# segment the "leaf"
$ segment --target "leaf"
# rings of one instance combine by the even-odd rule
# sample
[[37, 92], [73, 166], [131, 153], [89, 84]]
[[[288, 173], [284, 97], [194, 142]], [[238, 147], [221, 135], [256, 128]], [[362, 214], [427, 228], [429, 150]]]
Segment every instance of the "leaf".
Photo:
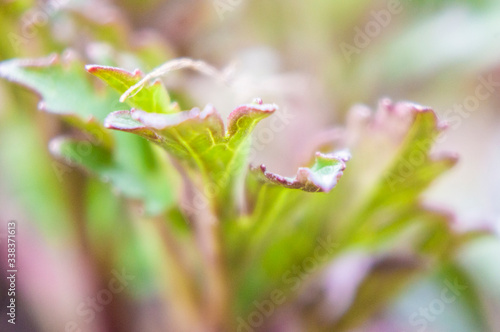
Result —
[[[332, 191], [325, 195], [310, 195], [278, 186], [251, 190], [258, 195], [251, 215], [233, 231], [228, 242], [239, 248], [229, 259], [236, 264], [235, 270], [243, 270], [237, 281], [240, 303], [236, 306], [243, 314], [252, 307], [251, 303], [273, 288], [280, 287], [280, 278], [294, 266], [298, 266], [314, 255], [319, 239], [329, 238], [335, 246], [329, 254], [330, 258], [352, 247], [361, 247], [371, 251], [389, 247], [410, 228], [421, 224], [426, 226], [416, 229], [411, 235], [408, 251], [438, 259], [446, 259], [454, 248], [458, 234], [450, 231], [450, 220], [447, 214], [435, 218], [420, 204], [419, 196], [435, 178], [454, 165], [456, 157], [450, 154], [431, 155], [431, 147], [444, 127], [431, 109], [405, 102], [394, 104], [388, 100], [382, 100], [377, 111], [373, 112], [365, 107], [355, 107], [349, 116], [347, 126], [342, 132], [340, 140], [331, 145], [330, 149], [348, 149], [352, 155], [348, 170]], [[446, 230], [446, 241], [440, 246], [431, 243], [432, 250], [423, 253], [419, 239], [426, 239], [431, 229]], [[297, 178], [283, 181], [288, 185], [295, 183]], [[256, 291], [262, 288], [262, 293]]]
[[[349, 203], [345, 198], [335, 195], [338, 204], [345, 203], [343, 217], [337, 219], [336, 229], [341, 231], [345, 240], [353, 235], [359, 239], [359, 234], [375, 234], [380, 227], [385, 227], [399, 220], [400, 216], [412, 211], [426, 210], [421, 207], [415, 208], [419, 203], [418, 197], [432, 181], [455, 164], [458, 158], [453, 154], [431, 154], [431, 149], [438, 136], [445, 126], [439, 123], [435, 114], [431, 109], [410, 103], [400, 103], [394, 104], [388, 100], [383, 100], [374, 116], [351, 114], [351, 126], [349, 136], [357, 138], [352, 147], [353, 159], [351, 165], [354, 170], [345, 177], [342, 184], [350, 188], [345, 188], [352, 196]], [[364, 167], [364, 173], [360, 176], [357, 172], [363, 171], [362, 161], [371, 160], [370, 167]], [[375, 153], [384, 158], [380, 160]]]
[[222, 143], [224, 135], [224, 129], [222, 120], [213, 107], [207, 106], [202, 112], [197, 108], [192, 110], [173, 114], [166, 114], [148, 113], [144, 111], [134, 109], [127, 111], [114, 112], [107, 117], [104, 124], [107, 128], [135, 133], [136, 134], [162, 145], [170, 152], [180, 160], [189, 162], [193, 166], [197, 165], [202, 171], [208, 171], [209, 167], [202, 160], [201, 154], [211, 149], [213, 145]]
[[14, 59], [6, 61], [0, 63], [0, 77], [25, 86], [40, 95], [41, 100], [38, 106], [40, 110], [56, 114], [77, 116], [86, 121], [92, 118], [102, 121], [110, 111], [119, 109], [119, 104], [115, 94], [99, 93], [86, 77], [82, 69], [83, 65], [74, 54], [68, 52], [61, 57], [55, 53], [45, 58], [33, 59]]
[[[139, 108], [148, 112], [155, 113], [171, 113], [179, 111], [170, 102], [170, 98], [167, 91], [159, 79], [144, 87], [132, 96], [127, 99], [127, 102], [133, 107]], [[95, 65], [87, 65], [85, 67], [88, 72], [101, 79], [121, 94], [122, 94], [142, 79], [142, 75], [141, 71], [137, 69], [132, 73], [119, 68]]]
[[[52, 154], [70, 164], [78, 166], [98, 176], [102, 181], [111, 183], [118, 189], [120, 193], [127, 197], [144, 201], [145, 212], [149, 215], [157, 215], [165, 211], [174, 200], [172, 179], [167, 176], [168, 167], [145, 141], [135, 139], [135, 137], [119, 137], [116, 141], [115, 151], [104, 146], [88, 142], [65, 137], [57, 137], [50, 142], [50, 150]], [[82, 145], [85, 145], [86, 152], [82, 156]]]
[[274, 112], [278, 106], [270, 104], [266, 105], [259, 101], [254, 102], [256, 103], [239, 106], [228, 117], [228, 130], [225, 132], [223, 120], [213, 106], [208, 105], [202, 110], [195, 108], [191, 110], [171, 114], [149, 113], [142, 110], [132, 109], [130, 112], [126, 111], [114, 112], [105, 119], [105, 126], [112, 129], [134, 133], [160, 145], [173, 156], [199, 172], [204, 180], [202, 184], [206, 190], [211, 190], [210, 198], [214, 198], [219, 208], [226, 206], [225, 211], [229, 209], [238, 179], [246, 167], [245, 163], [249, 146], [250, 134], [257, 123]]
[[[144, 201], [146, 212], [150, 214], [157, 214], [168, 208], [174, 201], [173, 187], [167, 173], [171, 168], [153, 151], [152, 146], [140, 138], [106, 130], [102, 122], [109, 113], [121, 108], [118, 93], [107, 87], [97, 86], [92, 81], [92, 77], [85, 72], [83, 63], [72, 53], [67, 53], [61, 57], [54, 55], [38, 59], [14, 59], [0, 63], [0, 76], [16, 83], [21, 84], [35, 91], [41, 98], [39, 108], [46, 112], [61, 115], [66, 122], [90, 135], [87, 140], [68, 138], [57, 138], [52, 141], [51, 152], [65, 161], [83, 168], [102, 179], [106, 179], [125, 196]], [[145, 88], [144, 93], [159, 89], [155, 87]], [[155, 96], [163, 96], [163, 103], [168, 96], [157, 92]]]
[[340, 154], [323, 154], [317, 151], [314, 165], [310, 168], [304, 167], [300, 167], [297, 172], [297, 175], [293, 178], [284, 177], [273, 173], [267, 172], [265, 164], [260, 166], [260, 170], [268, 181], [268, 182], [283, 186], [287, 188], [298, 189], [309, 192], [328, 192], [333, 189], [342, 175], [346, 167], [345, 162], [349, 160], [350, 156], [344, 152]]

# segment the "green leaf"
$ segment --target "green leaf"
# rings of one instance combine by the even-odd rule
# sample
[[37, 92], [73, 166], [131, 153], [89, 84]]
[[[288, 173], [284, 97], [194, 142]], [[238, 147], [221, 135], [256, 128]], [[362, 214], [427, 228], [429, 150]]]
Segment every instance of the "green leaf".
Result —
[[[432, 147], [445, 126], [439, 123], [435, 114], [431, 109], [410, 103], [400, 103], [394, 104], [388, 100], [382, 100], [376, 114], [367, 118], [366, 114], [357, 119], [351, 119], [351, 136], [356, 136], [357, 140], [352, 148], [354, 171], [346, 176], [341, 184], [351, 188], [345, 188], [355, 197], [349, 202], [335, 194], [338, 203], [345, 202], [348, 209], [343, 217], [337, 219], [339, 223], [335, 227], [346, 240], [355, 238], [359, 239], [362, 234], [376, 234], [379, 229], [398, 221], [402, 216], [409, 212], [418, 217], [418, 211], [426, 209], [419, 206], [418, 197], [436, 178], [455, 164], [457, 160], [456, 154], [431, 154]], [[356, 174], [356, 171], [361, 171], [363, 167], [362, 162], [371, 159], [370, 169], [365, 167], [365, 174]], [[386, 159], [377, 159], [375, 153]]]
[[38, 106], [40, 110], [56, 114], [77, 116], [85, 121], [94, 117], [101, 122], [111, 111], [121, 109], [116, 94], [104, 93], [99, 93], [93, 85], [91, 81], [87, 79], [83, 70], [83, 65], [74, 54], [68, 52], [61, 57], [55, 54], [45, 58], [33, 59], [14, 59], [0, 63], [0, 76], [8, 80], [25, 86], [40, 95], [41, 100]]
[[[98, 176], [102, 181], [111, 183], [118, 189], [120, 193], [127, 197], [144, 201], [145, 212], [150, 215], [157, 215], [165, 211], [174, 200], [172, 179], [167, 176], [168, 165], [161, 161], [161, 157], [151, 149], [147, 142], [130, 137], [121, 137], [117, 139], [114, 151], [102, 145], [64, 137], [57, 137], [50, 142], [51, 153], [70, 164], [78, 166]], [[126, 155], [120, 156], [121, 151], [126, 151]], [[85, 152], [82, 157], [82, 148], [84, 144]], [[131, 162], [132, 155], [135, 162]]]
[[[0, 141], [2, 145], [0, 152], [0, 162], [2, 169], [0, 180], [5, 190], [11, 196], [3, 199], [4, 206], [8, 206], [15, 199], [34, 227], [38, 229], [44, 237], [51, 240], [53, 245], [57, 243], [62, 248], [77, 240], [76, 224], [73, 218], [72, 210], [75, 204], [68, 192], [67, 187], [68, 183], [62, 183], [58, 177], [57, 166], [47, 151], [42, 132], [35, 118], [17, 109], [9, 109], [10, 116], [2, 117], [0, 124]], [[12, 211], [8, 218], [13, 218], [18, 215]], [[24, 103], [19, 105], [27, 107], [28, 103]]]
[[[409, 251], [439, 259], [445, 259], [458, 241], [459, 234], [450, 231], [450, 222], [448, 214], [436, 217], [420, 204], [419, 197], [435, 178], [454, 165], [457, 157], [447, 154], [436, 157], [429, 152], [443, 127], [432, 110], [406, 102], [394, 104], [384, 99], [375, 113], [363, 107], [355, 107], [351, 113], [341, 139], [332, 145], [337, 149], [348, 148], [352, 156], [348, 169], [332, 191], [325, 195], [311, 195], [277, 186], [270, 188], [252, 189], [257, 195], [252, 214], [231, 233], [230, 243], [239, 248], [234, 255], [230, 255], [230, 260], [242, 268], [234, 267], [242, 273], [238, 282], [240, 297], [239, 310], [247, 311], [253, 301], [279, 285], [279, 280], [288, 270], [314, 255], [318, 239], [329, 237], [336, 246], [330, 254], [330, 258], [352, 247], [360, 246], [370, 251], [388, 247], [409, 228], [417, 224], [425, 224], [410, 236], [415, 239], [427, 239], [431, 229], [446, 233], [445, 242], [426, 245], [434, 249], [424, 252], [423, 244], [417, 240], [408, 242], [410, 246]], [[274, 182], [283, 182], [289, 186], [297, 182], [298, 175], [295, 179], [280, 179]], [[263, 289], [263, 293], [257, 294], [255, 289]]]
[[228, 128], [226, 133], [223, 121], [219, 113], [211, 105], [207, 105], [203, 110], [197, 108], [187, 111], [171, 114], [149, 113], [141, 110], [133, 109], [129, 112], [125, 111], [115, 112], [109, 115], [105, 121], [105, 126], [112, 129], [134, 133], [160, 145], [172, 155], [179, 160], [200, 173], [203, 180], [201, 184], [207, 193], [208, 198], [214, 198], [215, 206], [220, 211], [224, 210], [228, 211], [235, 192], [238, 179], [246, 168], [246, 159], [248, 151], [250, 134], [257, 123], [262, 119], [270, 115], [277, 109], [277, 105], [263, 105], [261, 100], [255, 103], [239, 106], [229, 115]]
[[300, 167], [297, 172], [297, 175], [293, 178], [284, 177], [267, 171], [265, 165], [260, 165], [260, 170], [268, 182], [292, 189], [300, 189], [309, 192], [328, 192], [333, 189], [342, 175], [346, 167], [345, 162], [350, 159], [350, 155], [346, 152], [342, 152], [335, 154], [323, 154], [319, 152], [316, 155], [315, 164], [310, 168], [304, 167]]
[[[175, 104], [171, 106], [170, 98], [167, 91], [159, 79], [146, 86], [127, 99], [127, 103], [131, 106], [153, 113], [171, 113], [178, 112]], [[122, 94], [142, 79], [142, 71], [136, 70], [132, 73], [119, 68], [95, 65], [88, 65], [85, 67], [88, 72], [101, 79], [121, 94]]]
[[[41, 98], [39, 108], [43, 111], [60, 115], [69, 124], [87, 133], [87, 139], [57, 138], [50, 144], [52, 153], [73, 165], [77, 165], [108, 181], [120, 192], [127, 197], [144, 201], [146, 212], [150, 214], [157, 214], [166, 210], [174, 201], [173, 186], [167, 172], [174, 170], [153, 149], [153, 147], [141, 138], [107, 130], [102, 122], [109, 113], [120, 109], [119, 94], [106, 86], [96, 86], [94, 80], [84, 69], [84, 65], [74, 54], [68, 53], [61, 57], [54, 55], [42, 59], [11, 60], [0, 63], [0, 76], [34, 90]], [[158, 82], [151, 87], [144, 88], [143, 97], [147, 91], [155, 94], [159, 101], [156, 105], [164, 105], [169, 100], [167, 94], [158, 92]], [[127, 77], [125, 71], [122, 76]]]

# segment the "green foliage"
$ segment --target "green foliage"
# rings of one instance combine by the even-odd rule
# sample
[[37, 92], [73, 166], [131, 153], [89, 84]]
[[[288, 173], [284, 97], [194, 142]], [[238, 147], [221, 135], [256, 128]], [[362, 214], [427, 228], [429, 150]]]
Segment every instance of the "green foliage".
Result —
[[170, 114], [156, 114], [134, 109], [112, 113], [106, 118], [105, 125], [108, 128], [134, 133], [160, 145], [173, 156], [198, 172], [202, 179], [202, 188], [210, 188], [214, 206], [220, 214], [232, 209], [231, 202], [236, 192], [235, 184], [239, 182], [245, 168], [245, 162], [249, 146], [249, 135], [258, 122], [275, 111], [276, 105], [264, 105], [258, 103], [239, 106], [229, 115], [227, 132], [225, 131], [223, 120], [216, 110], [210, 104], [201, 111], [197, 108], [187, 111]]
[[[170, 103], [170, 98], [161, 81], [156, 81], [151, 84], [143, 88], [128, 99], [127, 102], [130, 106], [139, 108], [148, 112], [157, 113], [171, 113], [176, 111], [174, 107]], [[86, 68], [88, 72], [101, 79], [121, 94], [122, 94], [129, 88], [139, 82], [142, 77], [141, 71], [136, 71], [132, 73], [126, 71], [118, 68], [108, 67], [93, 65], [87, 65]]]
[[[174, 185], [165, 172], [164, 158], [156, 153], [153, 148], [141, 139], [121, 134], [113, 134], [104, 127], [102, 122], [109, 112], [120, 109], [121, 105], [117, 100], [119, 95], [110, 89], [97, 86], [83, 69], [83, 63], [73, 55], [67, 54], [61, 58], [57, 56], [28, 60], [10, 60], [0, 64], [0, 76], [25, 86], [37, 92], [42, 97], [38, 105], [40, 110], [60, 115], [69, 124], [79, 129], [87, 139], [62, 137], [55, 138], [51, 144], [51, 152], [65, 161], [88, 170], [104, 180], [109, 181], [126, 196], [144, 201], [147, 212], [151, 214], [157, 214], [167, 209], [174, 201]], [[68, 172], [67, 168], [54, 164], [60, 180]], [[168, 101], [168, 94], [157, 94], [158, 103]], [[157, 91], [153, 88], [145, 91]]]
[[[19, 222], [20, 273], [27, 272], [18, 288], [22, 299], [18, 308], [24, 329], [40, 331], [308, 331], [496, 331], [499, 298], [498, 241], [495, 237], [471, 242], [487, 233], [479, 222], [495, 210], [496, 120], [499, 13], [498, 1], [320, 1], [258, 0], [239, 5], [235, 1], [195, 2], [180, 1], [15, 0], [0, 4], [0, 92], [0, 190], [2, 217]], [[82, 317], [81, 304], [108, 288], [116, 270], [133, 277], [90, 321]], [[396, 103], [383, 99], [375, 110], [353, 103], [372, 103], [383, 94], [434, 104], [436, 111], [407, 102]], [[277, 106], [256, 101], [230, 109], [257, 96], [276, 103], [295, 118], [280, 129], [273, 126], [281, 115]], [[163, 81], [159, 77], [184, 67], [208, 75], [209, 79], [173, 73]], [[457, 155], [434, 151], [443, 143], [460, 151], [460, 166], [448, 172], [457, 162]], [[196, 55], [229, 67], [224, 71], [188, 57]], [[489, 83], [485, 97], [477, 95], [485, 78]], [[441, 137], [445, 125], [438, 120], [449, 120], [452, 131]], [[324, 128], [335, 122], [345, 123], [342, 128]], [[268, 165], [248, 165], [251, 157]], [[43, 305], [50, 296], [51, 311]]]
[[[160, 275], [167, 276], [166, 301], [170, 303], [183, 299], [179, 307], [193, 315], [193, 326], [204, 319], [200, 308], [210, 306], [216, 326], [234, 326], [236, 317], [245, 317], [252, 312], [255, 301], [266, 299], [278, 289], [288, 305], [299, 302], [303, 280], [313, 280], [328, 263], [355, 250], [365, 250], [373, 264], [362, 276], [358, 293], [341, 318], [335, 322], [325, 322], [324, 327], [341, 331], [361, 324], [390, 302], [400, 289], [425, 270], [423, 261], [446, 261], [467, 237], [451, 229], [448, 215], [420, 206], [419, 197], [431, 182], [455, 163], [456, 157], [448, 155], [434, 156], [429, 153], [442, 128], [431, 109], [408, 103], [398, 103], [382, 100], [376, 113], [359, 106], [354, 108], [340, 139], [325, 151], [317, 153], [311, 167], [300, 167], [294, 179], [268, 172], [265, 166], [250, 169], [247, 161], [252, 131], [261, 120], [279, 111], [275, 104], [264, 104], [260, 99], [237, 107], [229, 114], [226, 124], [212, 105], [182, 112], [159, 80], [147, 82], [126, 100], [131, 109], [123, 110], [117, 98], [140, 82], [143, 76], [139, 71], [129, 72], [119, 68], [89, 65], [87, 71], [103, 80], [109, 87], [98, 86], [85, 71], [82, 62], [73, 58], [62, 61], [53, 56], [36, 60], [12, 60], [0, 64], [0, 76], [36, 91], [42, 98], [39, 109], [62, 116], [65, 121], [79, 130], [79, 134], [54, 138], [50, 145], [51, 154], [71, 165], [77, 165], [110, 183], [125, 197], [140, 201], [149, 215], [159, 218], [160, 231], [153, 236], [152, 248], [166, 247], [165, 262], [149, 260], [147, 264], [138, 264], [149, 246], [128, 228], [122, 239], [112, 236], [118, 260], [131, 259], [127, 265], [142, 270], [143, 280], [150, 280], [154, 263], [167, 266]], [[179, 198], [175, 207], [174, 192], [179, 175], [163, 152], [174, 160], [183, 175], [183, 189], [196, 192], [190, 196], [202, 203], [185, 210], [186, 198]], [[115, 211], [119, 211], [119, 203], [94, 184], [98, 193]], [[120, 226], [106, 213], [102, 232], [110, 234], [113, 227]], [[394, 259], [390, 254], [404, 249], [409, 256], [401, 260]], [[142, 255], [123, 257], [134, 244]], [[88, 206], [92, 215], [100, 215], [92, 207], [95, 202]], [[377, 305], [365, 306], [366, 301], [373, 301]], [[201, 289], [201, 298], [192, 294]], [[96, 235], [97, 224], [91, 226]]]

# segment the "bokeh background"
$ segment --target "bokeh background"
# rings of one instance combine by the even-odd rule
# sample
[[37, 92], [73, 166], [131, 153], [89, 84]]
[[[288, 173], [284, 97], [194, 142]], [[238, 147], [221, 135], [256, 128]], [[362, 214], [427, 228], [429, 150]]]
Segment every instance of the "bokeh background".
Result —
[[[462, 249], [456, 260], [471, 282], [469, 289], [473, 295], [458, 299], [423, 325], [410, 324], [408, 317], [440, 296], [444, 280], [453, 280], [454, 272], [438, 270], [423, 276], [411, 285], [385, 309], [355, 331], [500, 331], [500, 243], [497, 237], [500, 230], [500, 2], [493, 0], [310, 1], [260, 0], [85, 1], [59, 0], [50, 1], [4, 0], [0, 4], [0, 60], [42, 57], [51, 53], [74, 52], [88, 63], [115, 63], [128, 70], [139, 68], [146, 73], [169, 59], [180, 57], [199, 58], [231, 74], [231, 82], [226, 84], [192, 72], [173, 73], [164, 79], [166, 86], [176, 92], [185, 109], [210, 102], [226, 115], [238, 104], [246, 103], [256, 97], [278, 104], [288, 115], [285, 127], [270, 140], [258, 141], [252, 159], [289, 176], [307, 159], [314, 143], [332, 135], [331, 128], [344, 125], [348, 109], [359, 103], [374, 107], [383, 96], [396, 100], [407, 100], [432, 107], [449, 128], [439, 139], [434, 148], [439, 151], [454, 151], [461, 157], [459, 163], [431, 186], [424, 196], [425, 203], [453, 214], [457, 229], [489, 229], [493, 235], [470, 243]], [[75, 307], [102, 282], [92, 271], [102, 269], [88, 256], [89, 248], [99, 248], [98, 255], [103, 263], [109, 255], [117, 255], [126, 266], [128, 258], [141, 252], [154, 256], [154, 246], [127, 249], [123, 252], [108, 251], [105, 243], [113, 240], [99, 235], [102, 227], [111, 227], [117, 238], [127, 242], [131, 235], [108, 220], [116, 218], [116, 201], [98, 181], [87, 180], [85, 174], [75, 169], [61, 181], [48, 148], [50, 138], [66, 129], [55, 116], [37, 110], [37, 96], [6, 81], [0, 81], [0, 211], [2, 244], [6, 237], [6, 222], [14, 219], [18, 224], [19, 293], [18, 322], [13, 331], [63, 331], [66, 322], [75, 319]], [[154, 297], [143, 296], [144, 302], [137, 305], [127, 300], [115, 301], [108, 314], [100, 316], [82, 331], [130, 331], [131, 317], [122, 316], [123, 312], [137, 311], [143, 331], [161, 331], [161, 314]], [[139, 277], [127, 290], [133, 294], [154, 294], [154, 280]], [[5, 318], [5, 307], [2, 299], [0, 330], [10, 331]], [[491, 81], [485, 98], [478, 96], [478, 88]], [[1, 299], [5, 297], [7, 283], [2, 270]], [[94, 195], [70, 189], [84, 185]], [[145, 238], [151, 230], [141, 229]]]

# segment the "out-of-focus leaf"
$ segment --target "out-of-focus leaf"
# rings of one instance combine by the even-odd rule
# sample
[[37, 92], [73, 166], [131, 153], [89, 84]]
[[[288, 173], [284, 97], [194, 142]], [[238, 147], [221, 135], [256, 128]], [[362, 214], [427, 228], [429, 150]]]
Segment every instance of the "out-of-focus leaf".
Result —
[[116, 94], [104, 93], [99, 93], [88, 79], [83, 69], [83, 65], [73, 54], [68, 52], [61, 57], [55, 54], [45, 58], [33, 59], [14, 59], [0, 63], [0, 76], [8, 80], [25, 86], [39, 94], [42, 99], [38, 106], [40, 110], [61, 115], [75, 115], [84, 120], [88, 120], [94, 117], [101, 122], [111, 111], [119, 109]]
[[354, 107], [340, 141], [335, 143], [335, 148], [348, 148], [352, 155], [348, 169], [333, 191], [326, 195], [314, 195], [314, 200], [306, 193], [287, 193], [285, 188], [262, 188], [258, 195], [252, 215], [232, 234], [237, 245], [248, 249], [237, 251], [238, 258], [234, 257], [235, 264], [246, 264], [239, 284], [241, 296], [238, 308], [247, 300], [247, 306], [256, 296], [255, 289], [279, 287], [281, 277], [292, 267], [313, 256], [319, 241], [327, 239], [332, 246], [328, 252], [329, 258], [352, 246], [361, 246], [371, 250], [387, 248], [408, 228], [416, 224], [424, 224], [414, 236], [424, 242], [429, 230], [439, 226], [440, 231], [446, 230], [447, 238], [443, 245], [424, 252], [422, 242], [412, 242], [408, 247], [409, 252], [422, 253], [436, 259], [447, 257], [458, 235], [450, 231], [450, 222], [446, 215], [441, 215], [438, 219], [425, 217], [426, 209], [419, 204], [419, 195], [432, 181], [455, 163], [456, 158], [447, 154], [436, 158], [430, 155], [431, 148], [442, 128], [432, 110], [406, 102], [394, 104], [388, 100], [382, 100], [375, 114], [365, 107]]
[[456, 263], [446, 263], [430, 274], [412, 284], [386, 312], [385, 316], [400, 322], [400, 330], [405, 331], [421, 330], [436, 331], [495, 331], [488, 326], [483, 307], [477, 292], [478, 286]]
[[[105, 129], [102, 122], [109, 113], [121, 108], [118, 93], [105, 86], [96, 86], [92, 80], [92, 76], [85, 72], [84, 65], [74, 54], [69, 53], [61, 57], [53, 55], [46, 58], [21, 60], [15, 59], [0, 63], [0, 76], [34, 90], [42, 99], [38, 105], [41, 110], [63, 116], [64, 121], [91, 135], [88, 140], [58, 139], [53, 142], [51, 151], [56, 155], [71, 163], [82, 167], [110, 182], [125, 196], [144, 201], [146, 211], [151, 214], [157, 214], [164, 211], [174, 200], [173, 187], [170, 183], [167, 171], [172, 169], [153, 151], [153, 147], [141, 138], [110, 131]], [[168, 95], [156, 92], [154, 96], [160, 96], [160, 106], [164, 102], [169, 103]], [[147, 91], [159, 91], [154, 85]], [[123, 73], [123, 81], [128, 77]]]
[[416, 258], [411, 256], [405, 257], [385, 257], [375, 260], [370, 270], [357, 288], [356, 294], [354, 299], [348, 310], [344, 313], [339, 321], [332, 323], [328, 325], [330, 330], [341, 331], [346, 331], [362, 323], [371, 317], [375, 313], [379, 311], [414, 278], [423, 271], [425, 265]]
[[[23, 210], [26, 215], [21, 215], [22, 218], [29, 217], [36, 228], [54, 244], [58, 245], [72, 243], [77, 240], [74, 222], [71, 211], [72, 206], [71, 199], [60, 182], [54, 167], [54, 162], [46, 151], [45, 145], [40, 138], [39, 128], [23, 113], [14, 113], [9, 117], [3, 117], [0, 126], [0, 142], [2, 142], [2, 149], [0, 149], [0, 163], [2, 167], [0, 178], [3, 187], [8, 190], [9, 199], [5, 196], [4, 204], [8, 204], [12, 198], [18, 200], [18, 204], [22, 204]], [[13, 218], [12, 214], [4, 217]]]
[[[332, 216], [337, 222], [330, 227], [345, 240], [359, 239], [365, 234], [376, 234], [378, 230], [398, 221], [410, 211], [418, 211], [424, 209], [419, 207], [418, 195], [437, 177], [456, 163], [456, 156], [451, 154], [431, 155], [431, 149], [444, 126], [438, 123], [437, 117], [431, 109], [406, 102], [394, 104], [388, 100], [382, 100], [375, 114], [371, 115], [366, 109], [358, 108], [353, 109], [346, 132], [346, 143], [352, 151], [353, 159], [350, 165], [350, 169], [339, 186], [352, 196], [343, 197], [334, 191], [330, 199], [331, 204], [341, 205], [343, 210], [332, 210]], [[370, 167], [366, 167], [366, 160], [371, 160]]]
[[[126, 151], [127, 155], [120, 157], [110, 149], [94, 143], [69, 138], [59, 137], [52, 140], [50, 147], [52, 154], [68, 162], [81, 167], [100, 177], [103, 181], [112, 183], [122, 194], [128, 197], [144, 201], [146, 213], [156, 215], [164, 211], [174, 200], [171, 180], [166, 174], [167, 166], [161, 163], [160, 158], [151, 148], [147, 142], [127, 137], [120, 137], [116, 141], [115, 150]], [[141, 160], [135, 163], [130, 163], [130, 155]], [[82, 157], [82, 145], [85, 145], [85, 153]]]

